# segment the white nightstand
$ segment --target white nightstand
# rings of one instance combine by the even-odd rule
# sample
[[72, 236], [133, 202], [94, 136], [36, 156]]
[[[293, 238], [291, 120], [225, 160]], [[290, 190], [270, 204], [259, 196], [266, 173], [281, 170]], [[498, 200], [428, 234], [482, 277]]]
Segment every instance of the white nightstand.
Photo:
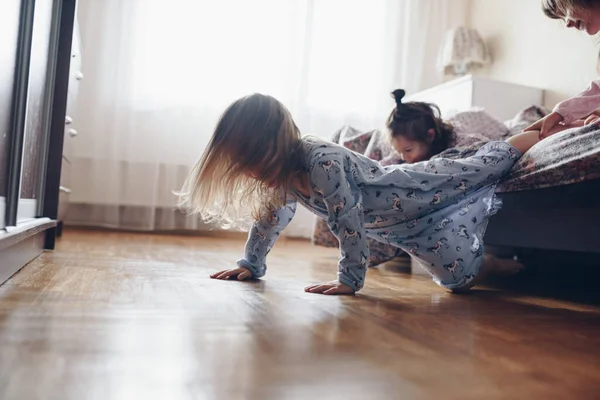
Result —
[[467, 75], [415, 94], [407, 96], [405, 101], [421, 101], [437, 104], [443, 116], [459, 111], [465, 111], [475, 107], [484, 108], [488, 114], [502, 121], [514, 118], [517, 113], [524, 109], [533, 105], [543, 105], [544, 93], [542, 89], [497, 81], [479, 76]]

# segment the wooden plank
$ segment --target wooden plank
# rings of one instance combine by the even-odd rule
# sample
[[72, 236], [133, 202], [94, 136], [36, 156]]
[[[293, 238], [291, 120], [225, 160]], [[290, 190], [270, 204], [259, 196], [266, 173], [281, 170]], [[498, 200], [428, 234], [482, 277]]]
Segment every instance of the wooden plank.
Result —
[[[411, 276], [380, 268], [368, 270], [365, 288], [355, 296], [333, 297], [304, 293], [305, 285], [335, 279], [338, 250], [311, 246], [308, 242], [290, 241], [278, 243], [270, 254], [268, 276], [256, 282], [216, 281], [207, 276], [218, 269], [232, 267], [243, 252], [243, 240], [67, 230], [54, 252], [45, 252], [0, 288], [0, 377], [0, 399], [54, 399], [297, 399], [320, 398], [371, 399], [593, 399], [600, 391], [600, 306], [512, 292], [478, 289], [467, 295], [453, 295], [422, 276]], [[576, 265], [564, 265], [564, 269], [575, 275]]]

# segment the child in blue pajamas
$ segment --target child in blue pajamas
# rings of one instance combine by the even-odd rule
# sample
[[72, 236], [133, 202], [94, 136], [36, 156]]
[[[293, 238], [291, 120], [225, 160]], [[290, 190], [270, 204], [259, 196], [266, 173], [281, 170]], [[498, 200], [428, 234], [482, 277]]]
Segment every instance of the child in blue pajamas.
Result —
[[[340, 242], [341, 257], [336, 281], [306, 287], [307, 292], [329, 294], [352, 294], [364, 286], [369, 254], [367, 237], [399, 247], [418, 260], [429, 272], [437, 284], [452, 290], [469, 289], [480, 275], [483, 258], [483, 238], [489, 218], [499, 207], [494, 195], [496, 184], [525, 152], [538, 141], [539, 132], [528, 132], [515, 136], [504, 142], [487, 143], [474, 156], [460, 160], [436, 159], [424, 162], [383, 167], [379, 163], [343, 147], [316, 138], [302, 137], [291, 116], [282, 104], [270, 96], [255, 94], [238, 100], [229, 106], [219, 121], [210, 144], [188, 179], [182, 192], [184, 203], [209, 222], [232, 226], [253, 218], [243, 259], [238, 260], [238, 267], [213, 274], [211, 278], [240, 280], [263, 277], [266, 272], [266, 258], [281, 232], [293, 218], [298, 202], [325, 220]], [[393, 123], [395, 109], [389, 118]]]

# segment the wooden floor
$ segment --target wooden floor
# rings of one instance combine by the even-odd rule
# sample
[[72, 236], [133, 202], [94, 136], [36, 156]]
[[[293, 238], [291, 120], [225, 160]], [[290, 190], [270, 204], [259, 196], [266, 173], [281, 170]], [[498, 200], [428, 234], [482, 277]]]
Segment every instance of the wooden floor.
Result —
[[365, 290], [355, 297], [330, 297], [303, 293], [303, 286], [335, 277], [337, 251], [312, 247], [304, 242], [282, 241], [270, 256], [270, 271], [264, 280], [254, 283], [214, 281], [207, 277], [214, 270], [234, 265], [244, 244], [237, 240], [77, 231], [67, 231], [55, 251], [40, 256], [0, 288], [0, 399], [24, 399], [124, 399], [376, 399], [600, 399], [600, 307], [512, 294], [496, 290], [479, 290], [469, 295], [451, 295], [422, 276], [401, 275], [397, 271], [370, 269]]

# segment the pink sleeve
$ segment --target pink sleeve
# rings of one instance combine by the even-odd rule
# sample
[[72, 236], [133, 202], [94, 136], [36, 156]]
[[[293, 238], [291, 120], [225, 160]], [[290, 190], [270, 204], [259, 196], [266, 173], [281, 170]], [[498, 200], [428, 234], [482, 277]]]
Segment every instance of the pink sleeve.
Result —
[[563, 118], [563, 124], [569, 124], [576, 120], [586, 117], [596, 110], [600, 108], [600, 81], [592, 81], [589, 87], [584, 91], [575, 96], [560, 103], [555, 107], [553, 111], [559, 113]]

